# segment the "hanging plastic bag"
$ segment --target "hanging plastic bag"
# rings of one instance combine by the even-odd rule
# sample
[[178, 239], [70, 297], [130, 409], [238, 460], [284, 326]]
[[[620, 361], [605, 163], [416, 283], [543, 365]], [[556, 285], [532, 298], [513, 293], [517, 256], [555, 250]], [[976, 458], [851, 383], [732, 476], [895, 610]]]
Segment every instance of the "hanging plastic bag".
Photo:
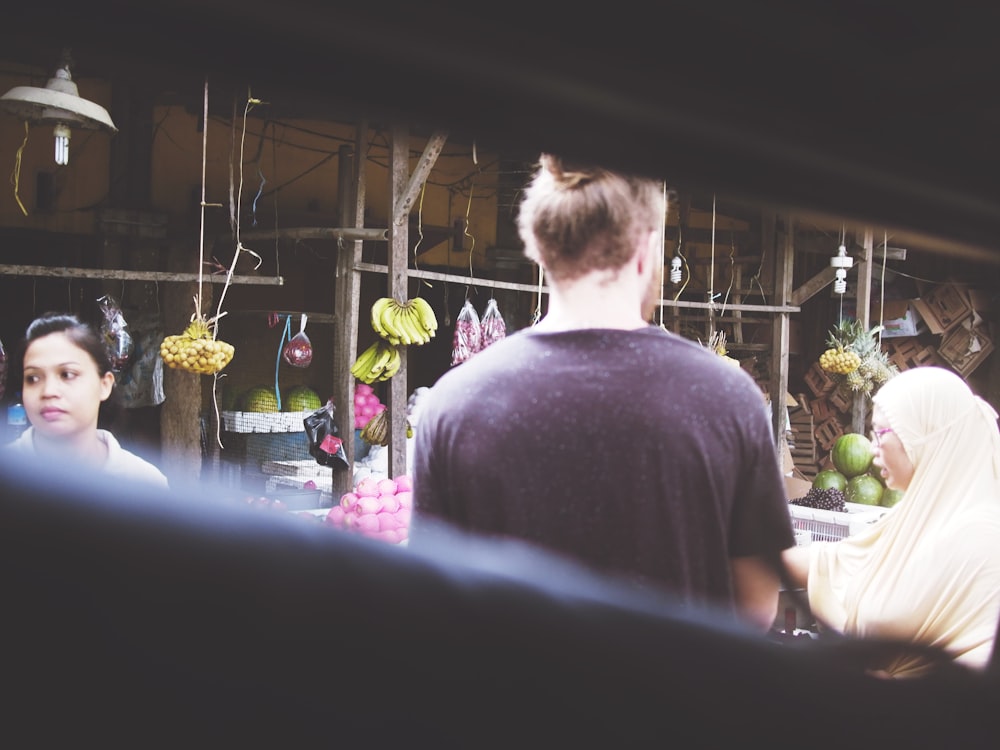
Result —
[[300, 368], [305, 368], [310, 365], [313, 357], [313, 348], [310, 340], [305, 333], [305, 329], [307, 318], [306, 314], [301, 314], [300, 331], [292, 337], [285, 345], [283, 351], [283, 356], [285, 360], [289, 365]]
[[465, 362], [482, 348], [482, 337], [481, 324], [478, 314], [470, 301], [467, 298], [456, 319], [453, 341], [453, 348], [452, 367]]
[[100, 327], [100, 332], [104, 342], [113, 372], [120, 373], [128, 368], [135, 347], [126, 321], [116, 301], [107, 294], [97, 299], [103, 316], [103, 320]]
[[496, 342], [506, 337], [506, 328], [504, 319], [499, 310], [495, 298], [491, 297], [481, 320], [481, 350]]
[[303, 422], [308, 439], [310, 455], [321, 465], [338, 469], [345, 469], [349, 467], [349, 462], [347, 458], [335, 419], [335, 407], [332, 401], [328, 401], [326, 405], [316, 410], [304, 418]]

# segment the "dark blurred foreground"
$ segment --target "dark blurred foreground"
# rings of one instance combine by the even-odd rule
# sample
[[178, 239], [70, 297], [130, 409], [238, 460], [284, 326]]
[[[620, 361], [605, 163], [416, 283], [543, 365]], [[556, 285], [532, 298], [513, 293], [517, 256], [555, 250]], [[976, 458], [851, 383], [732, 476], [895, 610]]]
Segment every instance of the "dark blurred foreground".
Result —
[[209, 487], [156, 492], [67, 468], [62, 476], [46, 476], [44, 467], [0, 465], [0, 552], [4, 574], [2, 626], [3, 736], [8, 746], [168, 746], [383, 747], [413, 742], [423, 747], [622, 746], [648, 742], [669, 747], [797, 746], [802, 747], [995, 747], [1000, 740], [999, 679], [950, 671], [927, 681], [895, 682], [866, 677], [853, 658], [865, 645], [841, 641], [782, 644], [729, 625], [707, 613], [685, 614], [659, 598], [639, 596], [566, 562], [515, 543], [484, 542], [441, 530], [432, 549], [398, 548], [295, 518], [219, 502]]

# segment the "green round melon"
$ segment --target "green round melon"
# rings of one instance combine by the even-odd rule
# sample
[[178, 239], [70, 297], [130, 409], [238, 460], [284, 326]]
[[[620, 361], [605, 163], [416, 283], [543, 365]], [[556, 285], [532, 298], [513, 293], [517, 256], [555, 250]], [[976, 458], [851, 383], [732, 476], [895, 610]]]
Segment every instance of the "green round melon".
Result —
[[243, 410], [249, 412], [278, 412], [277, 398], [274, 387], [259, 386], [250, 389], [244, 396], [243, 401]]
[[322, 403], [318, 394], [315, 390], [306, 386], [297, 386], [288, 392], [287, 399], [283, 404], [289, 411], [315, 411], [321, 407]]
[[900, 501], [904, 494], [904, 490], [892, 489], [887, 489], [884, 490], [880, 500], [879, 505], [883, 507], [892, 507]]
[[840, 472], [834, 469], [826, 469], [817, 473], [812, 482], [812, 487], [819, 489], [836, 489], [845, 493], [848, 479]]
[[834, 466], [839, 472], [849, 479], [866, 473], [871, 465], [874, 454], [873, 444], [865, 435], [858, 433], [846, 433], [837, 438], [831, 450], [831, 459]]
[[868, 505], [879, 505], [884, 491], [883, 487], [879, 481], [866, 473], [848, 479], [845, 497], [846, 502]]

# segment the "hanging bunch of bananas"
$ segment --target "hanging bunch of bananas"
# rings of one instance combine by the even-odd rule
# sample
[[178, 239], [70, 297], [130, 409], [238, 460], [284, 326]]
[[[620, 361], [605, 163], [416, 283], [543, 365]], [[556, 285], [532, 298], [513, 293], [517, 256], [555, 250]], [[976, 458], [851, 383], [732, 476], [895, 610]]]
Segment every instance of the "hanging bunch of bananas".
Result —
[[356, 379], [369, 385], [379, 381], [386, 381], [397, 373], [401, 364], [400, 354], [396, 346], [383, 340], [378, 340], [361, 353], [357, 358], [351, 368], [350, 372]]
[[391, 297], [383, 297], [376, 300], [371, 309], [371, 323], [374, 330], [384, 339], [394, 345], [421, 345], [428, 342], [435, 335], [438, 325], [435, 313], [429, 303], [420, 296], [401, 303]]
[[[389, 442], [389, 422], [388, 411], [384, 409], [374, 415], [364, 426], [361, 430], [360, 435], [361, 439], [372, 445], [386, 446]], [[408, 419], [406, 422], [406, 438], [413, 438], [413, 429]]]
[[882, 327], [876, 326], [867, 331], [857, 320], [847, 319], [841, 321], [831, 329], [827, 342], [827, 348], [819, 358], [820, 367], [833, 375], [841, 389], [849, 392], [870, 394], [899, 371], [890, 361], [888, 356], [881, 348], [878, 335]]
[[388, 445], [388, 411], [383, 409], [370, 418], [361, 430], [360, 435], [361, 439], [370, 444], [382, 446]]
[[164, 338], [160, 346], [160, 356], [166, 365], [172, 368], [205, 375], [217, 373], [225, 367], [233, 358], [235, 350], [231, 344], [214, 338], [212, 327], [203, 315], [196, 315], [181, 335], [171, 335]]

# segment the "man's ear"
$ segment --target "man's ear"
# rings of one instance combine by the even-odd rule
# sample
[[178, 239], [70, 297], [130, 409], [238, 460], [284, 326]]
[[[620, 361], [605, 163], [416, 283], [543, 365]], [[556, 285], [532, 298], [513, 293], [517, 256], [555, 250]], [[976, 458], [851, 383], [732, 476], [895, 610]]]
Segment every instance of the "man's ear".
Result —
[[658, 258], [662, 263], [662, 256], [660, 238], [660, 233], [657, 231], [650, 231], [637, 254], [638, 268], [640, 275], [650, 270], [656, 271], [659, 267], [657, 262]]

